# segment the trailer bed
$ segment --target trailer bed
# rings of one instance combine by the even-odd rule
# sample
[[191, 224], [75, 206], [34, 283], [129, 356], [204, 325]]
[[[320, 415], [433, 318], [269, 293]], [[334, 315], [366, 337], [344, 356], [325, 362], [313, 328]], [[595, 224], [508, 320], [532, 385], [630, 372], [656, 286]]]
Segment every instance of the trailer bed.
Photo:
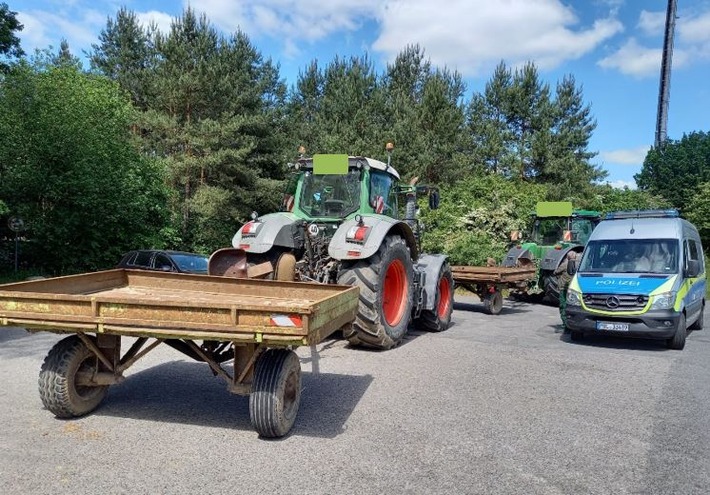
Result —
[[0, 285], [0, 324], [61, 333], [72, 332], [90, 332], [142, 337], [267, 343], [305, 345], [318, 342], [354, 319], [358, 302], [358, 289], [354, 287], [195, 275], [119, 269], [64, 277]]
[[452, 274], [455, 282], [460, 283], [475, 283], [479, 282], [484, 283], [500, 284], [524, 282], [534, 279], [537, 271], [536, 266], [532, 265], [528, 267], [478, 266], [452, 266]]

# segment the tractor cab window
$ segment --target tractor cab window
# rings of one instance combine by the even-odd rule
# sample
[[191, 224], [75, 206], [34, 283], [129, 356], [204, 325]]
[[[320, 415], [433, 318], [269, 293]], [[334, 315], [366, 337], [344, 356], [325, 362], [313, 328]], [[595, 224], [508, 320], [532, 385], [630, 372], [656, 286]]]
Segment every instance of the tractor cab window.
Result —
[[296, 173], [291, 176], [286, 185], [282, 199], [280, 210], [284, 212], [289, 212], [293, 211], [294, 204], [297, 187], [298, 182], [300, 174]]
[[377, 213], [397, 218], [397, 188], [395, 187], [395, 179], [390, 175], [381, 171], [371, 170], [370, 175], [370, 186], [369, 203]]
[[360, 170], [352, 169], [347, 174], [341, 175], [330, 174], [326, 175], [316, 175], [310, 171], [304, 172], [299, 202], [299, 209], [309, 217], [343, 218], [358, 210], [360, 201]]
[[586, 244], [591, 234], [594, 227], [590, 219], [582, 218], [572, 218], [572, 240], [580, 244]]
[[537, 244], [546, 245], [552, 245], [563, 240], [564, 232], [567, 228], [567, 218], [540, 218], [535, 221], [533, 229], [533, 239]]

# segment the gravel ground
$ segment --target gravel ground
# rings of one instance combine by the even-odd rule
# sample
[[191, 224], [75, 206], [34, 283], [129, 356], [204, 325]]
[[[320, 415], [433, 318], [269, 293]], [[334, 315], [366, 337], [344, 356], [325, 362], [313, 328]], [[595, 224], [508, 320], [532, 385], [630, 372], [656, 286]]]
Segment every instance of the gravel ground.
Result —
[[662, 343], [593, 337], [578, 345], [560, 332], [557, 308], [506, 301], [501, 316], [487, 316], [477, 298], [457, 297], [452, 328], [440, 334], [412, 332], [402, 346], [384, 353], [354, 349], [339, 340], [327, 340], [312, 354], [309, 348], [299, 349], [303, 373], [302, 407], [291, 435], [279, 440], [261, 440], [249, 425], [248, 398], [231, 395], [205, 365], [191, 361], [171, 349], [159, 347], [127, 372], [127, 381], [111, 388], [103, 404], [92, 415], [72, 421], [58, 420], [43, 408], [37, 392], [37, 375], [45, 354], [61, 336], [0, 327], [0, 494], [54, 494], [292, 493], [296, 494], [443, 493], [519, 494], [636, 493], [707, 494], [710, 488], [710, 329], [691, 333], [684, 351], [667, 351]]

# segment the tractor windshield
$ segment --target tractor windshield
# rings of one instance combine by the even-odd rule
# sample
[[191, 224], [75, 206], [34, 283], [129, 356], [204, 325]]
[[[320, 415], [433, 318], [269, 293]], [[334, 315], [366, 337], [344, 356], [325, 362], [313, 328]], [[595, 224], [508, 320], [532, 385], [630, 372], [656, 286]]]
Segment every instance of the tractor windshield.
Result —
[[309, 171], [304, 173], [299, 200], [299, 209], [309, 217], [320, 217], [343, 218], [359, 209], [360, 205], [360, 170], [352, 169], [345, 175], [316, 175]]
[[553, 245], [563, 240], [564, 232], [568, 227], [568, 218], [551, 217], [549, 218], [539, 218], [535, 220], [532, 237], [534, 242], [540, 245]]

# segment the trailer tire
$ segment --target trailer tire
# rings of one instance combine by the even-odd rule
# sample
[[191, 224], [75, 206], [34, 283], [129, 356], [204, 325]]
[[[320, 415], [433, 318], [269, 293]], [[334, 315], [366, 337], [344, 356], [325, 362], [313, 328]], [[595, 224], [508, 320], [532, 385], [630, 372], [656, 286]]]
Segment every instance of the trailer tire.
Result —
[[681, 314], [678, 324], [677, 328], [672, 338], [667, 339], [666, 344], [669, 349], [678, 350], [683, 350], [685, 345], [687, 333], [685, 315]]
[[290, 431], [296, 419], [300, 403], [301, 391], [301, 371], [299, 359], [295, 352], [285, 349], [269, 349], [260, 355], [256, 362], [249, 403], [250, 419], [253, 426], [261, 437], [275, 438], [284, 436]]
[[483, 299], [485, 311], [491, 315], [497, 315], [501, 312], [503, 304], [503, 300], [502, 293], [496, 289], [495, 291], [487, 294]]
[[76, 376], [79, 371], [89, 371], [96, 370], [98, 365], [98, 359], [77, 335], [73, 335], [58, 342], [48, 353], [41, 368], [38, 381], [40, 397], [44, 406], [58, 418], [69, 418], [82, 416], [94, 410], [103, 401], [109, 386], [84, 387], [76, 385]]
[[399, 344], [406, 334], [412, 309], [412, 279], [413, 267], [409, 250], [405, 242], [400, 236], [392, 235], [386, 237], [377, 252], [368, 259], [342, 265], [338, 277], [338, 284], [356, 286], [360, 288], [358, 311], [354, 323], [343, 331], [343, 336], [353, 345], [382, 349], [389, 349]]
[[450, 324], [453, 307], [454, 282], [452, 272], [448, 263], [444, 262], [440, 270], [438, 277], [436, 296], [433, 310], [422, 310], [420, 316], [415, 321], [415, 325], [419, 328], [427, 331], [440, 332], [446, 330]]

